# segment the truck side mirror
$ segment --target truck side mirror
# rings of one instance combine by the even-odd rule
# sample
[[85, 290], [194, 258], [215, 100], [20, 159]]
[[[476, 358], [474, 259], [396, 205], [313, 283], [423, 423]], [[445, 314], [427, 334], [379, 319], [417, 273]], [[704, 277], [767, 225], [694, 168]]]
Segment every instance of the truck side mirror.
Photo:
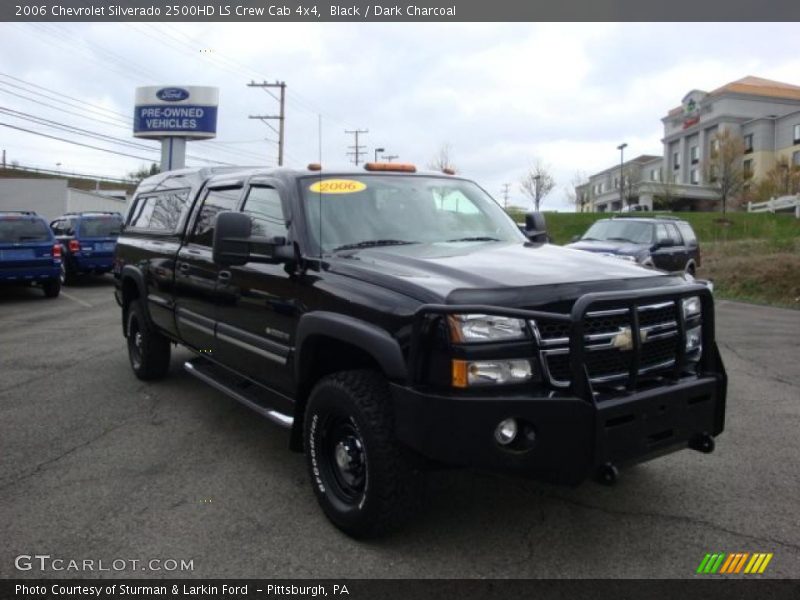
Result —
[[290, 261], [294, 258], [294, 249], [288, 245], [285, 237], [275, 237], [271, 238], [252, 236], [252, 219], [244, 213], [232, 211], [223, 211], [216, 215], [212, 252], [212, 258], [215, 263], [225, 266], [238, 266], [251, 262], [274, 264]]
[[252, 226], [252, 222], [249, 216], [239, 212], [225, 211], [216, 214], [212, 248], [212, 258], [215, 263], [225, 266], [233, 266], [242, 265], [248, 262], [250, 258], [250, 246]]
[[548, 241], [546, 223], [544, 215], [540, 212], [528, 212], [525, 216], [525, 234], [531, 241], [544, 243]]

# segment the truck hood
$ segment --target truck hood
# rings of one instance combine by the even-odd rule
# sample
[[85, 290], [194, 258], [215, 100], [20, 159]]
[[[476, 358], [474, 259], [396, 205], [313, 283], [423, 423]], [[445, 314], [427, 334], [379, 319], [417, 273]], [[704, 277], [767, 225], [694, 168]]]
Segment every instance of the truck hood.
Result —
[[446, 302], [453, 292], [473, 290], [477, 292], [496, 291], [543, 286], [562, 286], [566, 284], [594, 283], [597, 288], [608, 289], [608, 282], [643, 281], [633, 287], [646, 287], [651, 280], [654, 287], [661, 273], [613, 258], [547, 244], [504, 242], [462, 242], [457, 243], [419, 244], [364, 249], [338, 254], [329, 260], [328, 269], [334, 273], [366, 281], [419, 299], [424, 302]]

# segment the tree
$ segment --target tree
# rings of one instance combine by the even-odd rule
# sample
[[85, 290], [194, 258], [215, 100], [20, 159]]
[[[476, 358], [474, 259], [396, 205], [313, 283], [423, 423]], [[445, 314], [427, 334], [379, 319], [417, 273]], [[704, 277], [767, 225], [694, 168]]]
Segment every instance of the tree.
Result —
[[677, 197], [677, 187], [674, 174], [666, 169], [662, 180], [657, 187], [659, 191], [655, 196], [653, 204], [654, 210], [670, 210], [674, 208], [673, 204]]
[[624, 171], [621, 183], [625, 205], [630, 206], [635, 203], [638, 203], [639, 193], [639, 185], [641, 182], [641, 170], [630, 167]]
[[742, 140], [737, 136], [732, 135], [731, 131], [727, 128], [719, 131], [712, 136], [710, 157], [704, 166], [705, 176], [711, 187], [714, 187], [721, 202], [722, 213], [726, 213], [728, 200], [737, 196], [742, 189], [746, 179], [742, 163], [745, 148]]
[[[589, 194], [588, 187], [589, 179], [586, 173], [578, 169], [574, 174], [568, 186], [565, 186], [564, 190], [568, 203], [574, 205], [577, 212], [584, 212], [585, 207], [589, 202]], [[585, 190], [578, 189], [587, 186]]]
[[437, 171], [443, 171], [446, 169], [456, 172], [456, 168], [452, 161], [451, 154], [451, 146], [447, 143], [443, 143], [437, 152], [427, 165], [429, 169]]
[[127, 175], [128, 178], [138, 183], [142, 180], [150, 176], [160, 173], [160, 167], [156, 163], [152, 163], [149, 167], [145, 165], [141, 166], [138, 170], [129, 172]]
[[800, 193], [800, 165], [791, 166], [786, 158], [781, 158], [773, 168], [764, 175], [756, 184], [749, 199], [756, 202], [760, 202], [767, 201], [773, 198], [789, 194], [795, 194]]
[[520, 179], [520, 191], [533, 201], [534, 206], [534, 210], [538, 212], [541, 204], [544, 199], [552, 190], [555, 186], [555, 182], [547, 166], [543, 164], [541, 160], [536, 159], [525, 175]]

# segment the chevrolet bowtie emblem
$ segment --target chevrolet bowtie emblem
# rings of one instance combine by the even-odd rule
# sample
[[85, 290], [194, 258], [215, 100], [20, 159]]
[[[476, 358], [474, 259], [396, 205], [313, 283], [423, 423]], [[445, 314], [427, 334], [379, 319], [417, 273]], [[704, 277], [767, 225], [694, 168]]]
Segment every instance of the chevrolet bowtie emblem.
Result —
[[[616, 348], [622, 351], [629, 351], [633, 349], [632, 330], [628, 327], [624, 327], [611, 339], [611, 345]], [[647, 332], [640, 330], [639, 334], [640, 342], [644, 343], [647, 338]]]

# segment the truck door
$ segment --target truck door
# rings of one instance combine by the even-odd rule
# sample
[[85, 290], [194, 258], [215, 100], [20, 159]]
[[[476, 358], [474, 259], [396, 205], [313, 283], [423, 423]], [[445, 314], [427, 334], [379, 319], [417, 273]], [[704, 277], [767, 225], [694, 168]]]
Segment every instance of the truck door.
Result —
[[[266, 264], [250, 262], [241, 266], [232, 266], [221, 272], [217, 290], [219, 301], [219, 318], [215, 356], [222, 363], [276, 391], [286, 393], [291, 391], [293, 378], [287, 363], [302, 305], [302, 288], [296, 276], [287, 272], [286, 264]], [[252, 236], [292, 238], [288, 227], [290, 204], [277, 183], [268, 179], [259, 179], [257, 184], [251, 182], [246, 192], [242, 210], [252, 218]]]
[[208, 187], [198, 209], [194, 211], [193, 219], [188, 228], [186, 241], [178, 252], [175, 277], [175, 312], [177, 328], [181, 338], [187, 345], [201, 352], [213, 354], [215, 349], [215, 334], [217, 317], [216, 288], [220, 267], [212, 261], [212, 245], [214, 229], [214, 218], [218, 212], [236, 209], [243, 187], [239, 186]]

